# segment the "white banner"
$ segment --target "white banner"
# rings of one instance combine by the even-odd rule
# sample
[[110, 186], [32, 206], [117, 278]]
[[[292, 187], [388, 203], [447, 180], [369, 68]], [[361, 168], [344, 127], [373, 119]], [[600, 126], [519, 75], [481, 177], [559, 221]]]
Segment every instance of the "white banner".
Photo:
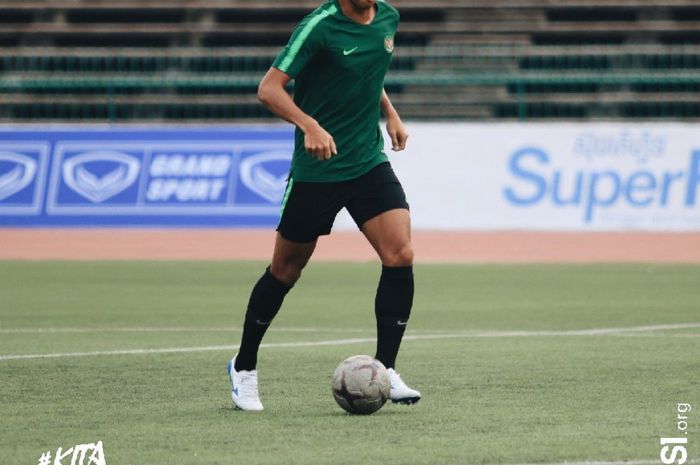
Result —
[[[409, 125], [410, 138], [407, 150], [399, 153], [389, 152], [393, 166], [404, 186], [411, 207], [413, 224], [416, 229], [622, 231], [631, 230], [668, 231], [700, 231], [700, 126], [689, 124], [611, 124], [607, 123], [545, 124], [536, 123], [518, 124], [415, 123]], [[346, 214], [337, 221], [340, 228], [355, 227]]]

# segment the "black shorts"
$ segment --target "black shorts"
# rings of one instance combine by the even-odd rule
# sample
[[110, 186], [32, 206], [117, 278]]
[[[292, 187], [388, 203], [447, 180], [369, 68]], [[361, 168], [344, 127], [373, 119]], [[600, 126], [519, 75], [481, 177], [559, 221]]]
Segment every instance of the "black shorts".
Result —
[[395, 209], [408, 209], [404, 191], [390, 164], [386, 162], [377, 166], [364, 175], [349, 181], [333, 182], [308, 182], [290, 181], [283, 205], [282, 215], [277, 229], [283, 238], [295, 242], [310, 242], [322, 235], [329, 235], [337, 213], [345, 206], [359, 228], [367, 221], [384, 212]]

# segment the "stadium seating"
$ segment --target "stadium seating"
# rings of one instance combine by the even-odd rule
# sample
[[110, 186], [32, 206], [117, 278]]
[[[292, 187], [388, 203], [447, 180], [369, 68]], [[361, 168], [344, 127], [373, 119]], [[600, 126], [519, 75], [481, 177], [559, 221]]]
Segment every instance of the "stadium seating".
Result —
[[[386, 83], [398, 108], [407, 117], [417, 119], [580, 119], [651, 118], [700, 119], [700, 7], [695, 0], [509, 0], [495, 2], [484, 0], [393, 0], [403, 14], [394, 61]], [[235, 0], [123, 0], [117, 4], [103, 0], [0, 0], [0, 121], [181, 121], [205, 119], [210, 121], [259, 120], [273, 117], [256, 102], [255, 87], [297, 21], [321, 0], [251, 1]]]

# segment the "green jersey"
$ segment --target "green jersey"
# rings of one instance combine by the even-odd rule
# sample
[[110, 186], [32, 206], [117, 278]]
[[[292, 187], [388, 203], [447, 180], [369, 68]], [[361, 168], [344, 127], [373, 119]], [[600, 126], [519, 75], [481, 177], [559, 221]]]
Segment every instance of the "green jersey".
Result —
[[297, 127], [291, 176], [295, 181], [330, 182], [349, 180], [361, 176], [379, 164], [389, 160], [383, 150], [383, 137], [379, 128], [380, 102], [386, 75], [394, 47], [394, 36], [399, 20], [398, 11], [383, 0], [378, 0], [376, 14], [371, 24], [363, 25], [345, 16], [337, 0], [330, 0], [302, 20], [293, 33], [288, 44], [274, 61], [273, 66], [295, 79], [294, 102], [306, 113], [312, 117], [333, 137], [337, 147], [337, 154], [322, 162], [304, 150], [304, 134]]

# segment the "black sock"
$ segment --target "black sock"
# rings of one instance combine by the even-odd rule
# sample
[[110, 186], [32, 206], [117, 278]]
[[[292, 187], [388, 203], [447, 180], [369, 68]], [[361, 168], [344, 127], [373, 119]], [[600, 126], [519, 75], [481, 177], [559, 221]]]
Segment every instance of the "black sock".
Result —
[[253, 288], [250, 298], [246, 314], [240, 347], [235, 362], [235, 371], [246, 370], [255, 370], [257, 362], [257, 354], [261, 341], [271, 322], [279, 310], [286, 295], [292, 287], [274, 277], [270, 272], [269, 266]]
[[388, 368], [394, 368], [401, 341], [410, 315], [414, 292], [414, 282], [412, 266], [400, 267], [387, 267], [383, 266], [375, 301], [375, 313], [377, 321], [377, 351], [375, 357]]

